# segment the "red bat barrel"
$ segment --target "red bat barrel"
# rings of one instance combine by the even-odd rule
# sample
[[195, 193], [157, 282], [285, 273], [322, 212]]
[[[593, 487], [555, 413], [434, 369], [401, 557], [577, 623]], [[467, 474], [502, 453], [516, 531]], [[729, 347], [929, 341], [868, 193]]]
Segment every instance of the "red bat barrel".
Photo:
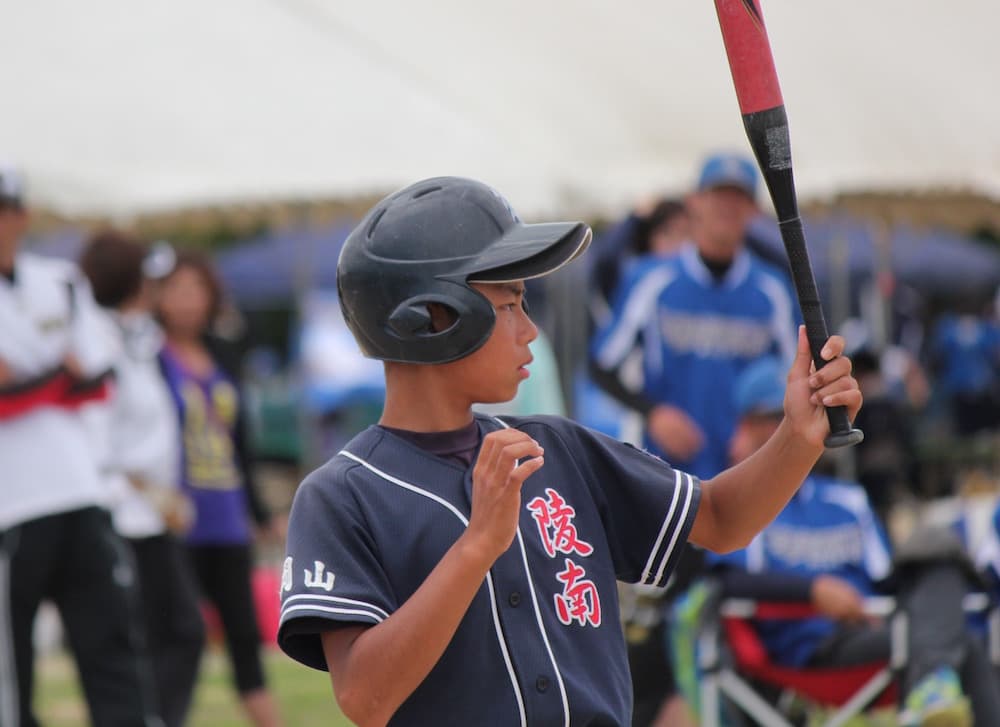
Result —
[[[799, 216], [795, 189], [787, 118], [763, 17], [757, 0], [714, 0], [745, 129], [775, 208], [814, 362], [818, 370], [825, 363], [819, 353], [829, 336], [806, 247], [803, 225]], [[825, 443], [830, 448], [855, 444], [863, 440], [863, 432], [851, 427], [845, 407], [827, 408], [831, 432]]]
[[755, 0], [717, 0], [716, 5], [741, 113], [746, 114], [782, 106], [783, 100], [762, 15]]

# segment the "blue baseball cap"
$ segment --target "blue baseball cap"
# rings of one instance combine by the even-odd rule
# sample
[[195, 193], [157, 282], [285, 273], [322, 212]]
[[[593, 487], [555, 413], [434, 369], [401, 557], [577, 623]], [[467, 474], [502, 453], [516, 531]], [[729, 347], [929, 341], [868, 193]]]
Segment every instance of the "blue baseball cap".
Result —
[[699, 191], [722, 187], [735, 187], [745, 192], [751, 199], [755, 199], [758, 180], [757, 168], [752, 161], [741, 155], [729, 153], [720, 153], [708, 157], [702, 167], [697, 187]]
[[766, 416], [780, 416], [783, 412], [785, 388], [784, 370], [779, 360], [774, 357], [766, 357], [752, 363], [738, 375], [734, 389], [734, 397], [738, 416], [741, 418], [749, 415]]

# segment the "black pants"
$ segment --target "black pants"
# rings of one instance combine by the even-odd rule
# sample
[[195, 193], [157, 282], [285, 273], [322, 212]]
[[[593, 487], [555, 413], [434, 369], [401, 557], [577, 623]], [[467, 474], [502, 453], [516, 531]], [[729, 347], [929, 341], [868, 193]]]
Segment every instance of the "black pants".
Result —
[[261, 688], [265, 683], [260, 653], [261, 639], [258, 627], [251, 584], [252, 554], [249, 545], [199, 545], [187, 547], [202, 592], [215, 606], [222, 622], [237, 689], [241, 694]]
[[[922, 568], [908, 567], [898, 597], [900, 606], [908, 615], [907, 642], [908, 656], [902, 682], [903, 694], [938, 665], [950, 665], [960, 676], [963, 689], [970, 700], [977, 726], [993, 725], [1000, 712], [1000, 691], [983, 643], [968, 632], [961, 602], [968, 589], [968, 582], [961, 568], [951, 564], [935, 564]], [[860, 626], [841, 626], [835, 634], [821, 646], [811, 661], [811, 666], [852, 666], [889, 659], [891, 645], [888, 625]]]
[[632, 727], [647, 727], [653, 723], [664, 702], [677, 692], [672, 666], [668, 657], [669, 651], [665, 646], [669, 636], [662, 621], [651, 629], [647, 638], [637, 643], [627, 642], [627, 651], [633, 690], [633, 708]]
[[58, 608], [76, 661], [94, 727], [128, 727], [162, 725], [155, 709], [155, 700], [140, 622], [134, 569], [129, 549], [112, 528], [109, 513], [94, 506], [24, 522], [0, 534], [0, 627], [5, 633], [0, 634], [0, 714], [1, 727], [37, 727], [38, 723], [31, 711], [34, 658], [32, 638], [34, 620], [41, 600], [52, 599]]
[[204, 626], [199, 606], [197, 587], [182, 548], [172, 536], [166, 534], [140, 539], [129, 539], [137, 564], [147, 639], [160, 710], [166, 727], [182, 727], [189, 708], [198, 673], [198, 666], [205, 638]]

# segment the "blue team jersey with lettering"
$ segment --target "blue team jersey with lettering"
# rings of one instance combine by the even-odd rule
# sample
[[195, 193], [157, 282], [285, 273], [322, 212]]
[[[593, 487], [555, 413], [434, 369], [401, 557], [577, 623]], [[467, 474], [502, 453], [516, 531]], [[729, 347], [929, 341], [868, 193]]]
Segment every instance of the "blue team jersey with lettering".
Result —
[[[691, 461], [672, 464], [706, 480], [729, 466], [727, 451], [737, 420], [732, 386], [746, 365], [766, 355], [775, 355], [788, 364], [794, 359], [799, 314], [786, 275], [745, 251], [739, 252], [721, 282], [714, 279], [692, 244], [687, 244], [675, 257], [650, 259], [637, 263], [629, 277], [620, 286], [610, 322], [600, 330], [594, 340], [591, 355], [603, 369], [617, 369], [638, 349], [642, 355], [642, 392], [650, 402], [678, 406], [696, 421], [705, 434], [705, 446]], [[648, 437], [644, 446], [662, 454]]]
[[949, 315], [941, 318], [936, 327], [931, 344], [933, 354], [940, 363], [941, 370], [938, 379], [940, 386], [950, 394], [974, 394], [989, 391], [1000, 376], [1000, 323], [968, 315], [963, 316]]
[[[866, 492], [860, 485], [815, 475], [809, 477], [774, 521], [758, 534], [747, 548], [722, 556], [709, 554], [709, 563], [717, 567], [737, 567], [752, 573], [778, 572], [806, 576], [832, 575], [851, 583], [864, 597], [874, 593], [873, 584], [888, 577], [891, 566], [890, 548], [885, 532], [871, 508]], [[791, 621], [763, 621], [758, 624], [758, 631], [771, 657], [778, 663], [798, 667], [807, 663], [820, 643], [834, 631], [835, 625], [829, 618], [817, 618]]]
[[[700, 482], [649, 454], [558, 417], [496, 418], [476, 415], [482, 435], [508, 425], [528, 433], [545, 449], [545, 465], [523, 484], [520, 521], [513, 544], [493, 565], [439, 662], [391, 720], [392, 725], [630, 726], [632, 690], [617, 602], [616, 580], [664, 585], [688, 535], [700, 502]], [[471, 514], [472, 469], [431, 454], [380, 427], [371, 427], [350, 441], [344, 450], [305, 480], [296, 495], [289, 522], [287, 555], [282, 574], [279, 644], [291, 657], [314, 668], [325, 669], [320, 633], [343, 624], [379, 624], [412, 595], [466, 528]]]

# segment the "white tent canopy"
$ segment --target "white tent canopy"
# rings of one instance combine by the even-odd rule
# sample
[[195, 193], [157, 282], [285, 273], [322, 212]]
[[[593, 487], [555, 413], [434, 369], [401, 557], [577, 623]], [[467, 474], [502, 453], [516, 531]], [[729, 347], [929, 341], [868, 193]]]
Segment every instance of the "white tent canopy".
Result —
[[[496, 184], [521, 210], [610, 210], [655, 190], [682, 191], [692, 180], [700, 157], [714, 148], [747, 149], [712, 1], [508, 0], [502, 2], [371, 0], [33, 0], [4, 3], [0, 156], [26, 169], [33, 201], [71, 213], [129, 214], [215, 202], [378, 192], [434, 174], [467, 174]], [[800, 197], [853, 189], [957, 186], [1000, 195], [1000, 120], [995, 33], [1000, 24], [1000, 4], [992, 0], [960, 0], [947, 6], [927, 0], [764, 0], [763, 7], [788, 109]]]

